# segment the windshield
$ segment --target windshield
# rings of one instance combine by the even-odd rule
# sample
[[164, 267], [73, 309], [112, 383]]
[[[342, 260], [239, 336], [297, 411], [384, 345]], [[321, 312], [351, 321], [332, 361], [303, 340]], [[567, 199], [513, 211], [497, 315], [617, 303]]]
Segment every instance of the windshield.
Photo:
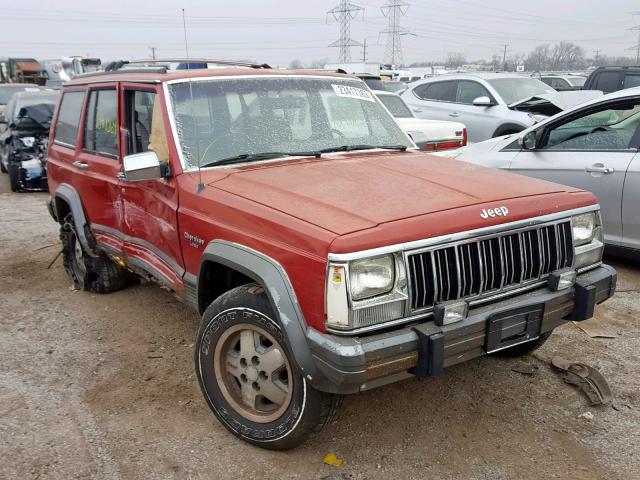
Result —
[[377, 95], [378, 99], [382, 102], [392, 115], [397, 118], [411, 118], [414, 116], [411, 111], [403, 100], [399, 96], [391, 95]]
[[170, 84], [169, 89], [179, 144], [187, 169], [203, 165], [213, 165], [226, 159], [246, 155], [252, 156], [270, 152], [288, 153], [318, 151], [332, 148], [367, 145], [378, 146], [387, 145], [413, 147], [411, 142], [361, 81], [337, 78], [253, 77], [254, 78], [201, 80]]
[[498, 93], [507, 105], [536, 95], [548, 93], [556, 93], [554, 89], [539, 80], [530, 78], [500, 78], [498, 79], [489, 79], [488, 82]]
[[6, 105], [9, 101], [12, 96], [16, 93], [21, 92], [26, 90], [26, 87], [22, 86], [18, 87], [0, 87], [0, 105]]
[[586, 77], [572, 76], [571, 77], [567, 77], [566, 80], [573, 86], [580, 87], [584, 86], [584, 85], [586, 81]]
[[42, 104], [55, 105], [57, 99], [58, 93], [43, 93], [41, 94], [27, 94], [20, 96], [16, 107], [16, 111], [18, 111], [22, 108], [33, 105]]

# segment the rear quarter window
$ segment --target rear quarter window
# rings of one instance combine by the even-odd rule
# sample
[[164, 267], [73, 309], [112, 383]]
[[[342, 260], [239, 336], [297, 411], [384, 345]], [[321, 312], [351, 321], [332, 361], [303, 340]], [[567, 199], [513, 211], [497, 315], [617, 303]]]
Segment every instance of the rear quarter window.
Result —
[[84, 91], [73, 91], [64, 93], [61, 102], [55, 129], [54, 142], [66, 146], [75, 147], [81, 114], [85, 93]]
[[414, 94], [419, 98], [423, 100], [430, 100], [450, 102], [456, 102], [457, 82], [455, 81], [443, 81], [441, 82], [436, 82], [423, 84], [418, 86], [413, 89]]

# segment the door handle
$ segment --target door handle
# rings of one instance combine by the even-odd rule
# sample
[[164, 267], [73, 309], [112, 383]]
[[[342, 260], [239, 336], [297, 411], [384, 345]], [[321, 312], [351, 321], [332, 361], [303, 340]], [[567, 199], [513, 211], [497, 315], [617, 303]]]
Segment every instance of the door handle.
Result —
[[89, 168], [89, 164], [83, 162], [77, 161], [75, 161], [71, 164], [76, 168], [77, 168], [81, 170], [84, 170]]
[[413, 111], [417, 113], [419, 113], [423, 112], [423, 110], [419, 108], [413, 108]]
[[591, 173], [595, 173], [610, 174], [615, 172], [615, 169], [611, 167], [606, 167], [602, 164], [598, 164], [600, 163], [585, 168], [585, 171]]
[[459, 113], [457, 112], [453, 112], [448, 115], [451, 117], [455, 117], [453, 118], [459, 117]]

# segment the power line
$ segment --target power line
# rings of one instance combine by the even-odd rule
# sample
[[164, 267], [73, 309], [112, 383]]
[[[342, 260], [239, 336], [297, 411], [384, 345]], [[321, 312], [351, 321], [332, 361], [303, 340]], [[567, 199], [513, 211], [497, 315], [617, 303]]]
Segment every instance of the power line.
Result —
[[339, 4], [327, 12], [327, 16], [330, 15], [340, 24], [340, 34], [339, 39], [329, 45], [329, 47], [339, 47], [338, 63], [347, 63], [351, 61], [350, 46], [359, 46], [362, 44], [350, 38], [350, 22], [357, 17], [358, 13], [363, 12], [363, 8], [350, 2], [350, 0], [340, 0]]
[[387, 30], [382, 31], [381, 34], [386, 34], [387, 38], [384, 61], [394, 65], [399, 65], [403, 63], [403, 57], [401, 41], [401, 36], [411, 33], [400, 26], [400, 18], [406, 15], [410, 4], [402, 0], [388, 0], [386, 4], [381, 9], [384, 16], [388, 18], [388, 26]]

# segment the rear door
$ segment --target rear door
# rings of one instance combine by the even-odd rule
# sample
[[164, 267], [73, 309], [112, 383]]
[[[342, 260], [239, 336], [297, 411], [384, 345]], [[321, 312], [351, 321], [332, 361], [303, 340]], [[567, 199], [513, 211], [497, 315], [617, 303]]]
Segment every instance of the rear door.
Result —
[[627, 169], [636, 156], [640, 140], [638, 127], [640, 123], [640, 97], [584, 109], [572, 115], [564, 117], [538, 130], [539, 140], [535, 150], [523, 150], [516, 155], [511, 164], [512, 171], [591, 191], [597, 196], [601, 206], [606, 238], [608, 243], [618, 244], [622, 242], [622, 195]]
[[636, 155], [630, 165], [627, 172], [624, 184], [622, 203], [623, 243], [624, 246], [640, 250], [640, 155]]
[[456, 108], [455, 101], [456, 95], [457, 81], [453, 80], [447, 81], [441, 81], [425, 83], [417, 86], [409, 90], [402, 96], [419, 118], [439, 120], [455, 120]]
[[122, 209], [122, 229], [125, 240], [124, 249], [127, 260], [135, 262], [175, 291], [180, 289], [184, 272], [177, 221], [178, 193], [176, 178], [169, 173], [178, 173], [180, 166], [171, 164], [168, 147], [167, 134], [170, 130], [164, 107], [163, 93], [160, 87], [147, 84], [131, 84], [125, 83], [122, 87], [121, 97], [122, 113], [121, 122], [123, 126], [121, 140], [123, 147], [123, 156], [150, 151], [154, 151], [162, 164], [167, 165], [165, 178], [134, 182], [123, 181], [121, 187]]
[[120, 230], [120, 217], [121, 205], [119, 197], [120, 190], [118, 175], [121, 170], [121, 162], [117, 132], [119, 128], [118, 115], [117, 84], [93, 85], [87, 92], [81, 130], [78, 140], [81, 146], [72, 164], [73, 172], [73, 185], [80, 193], [87, 218], [93, 229], [116, 231]]

